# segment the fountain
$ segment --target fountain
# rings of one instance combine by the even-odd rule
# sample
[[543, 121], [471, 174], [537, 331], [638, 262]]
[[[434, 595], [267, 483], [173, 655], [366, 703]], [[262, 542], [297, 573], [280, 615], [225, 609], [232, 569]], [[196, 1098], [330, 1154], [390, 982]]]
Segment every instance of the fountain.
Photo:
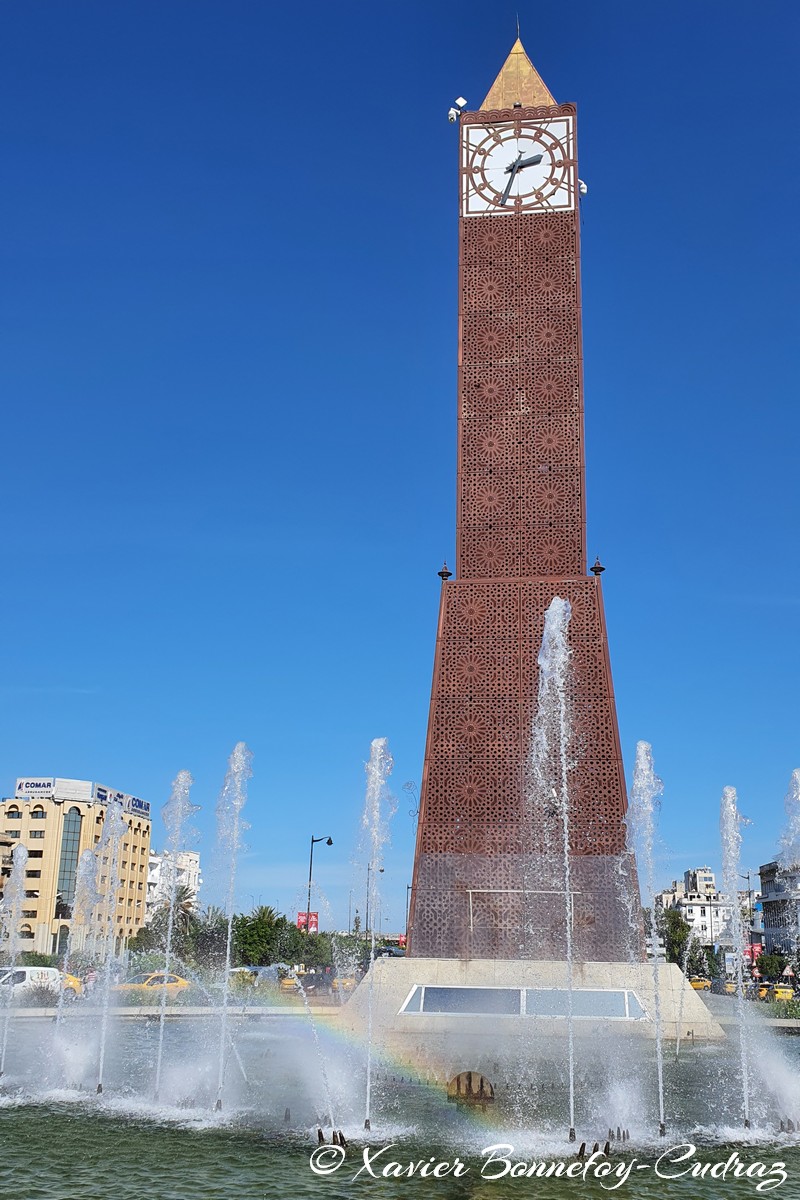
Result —
[[[711, 1096], [734, 1074], [744, 1079], [746, 1129], [751, 1125], [753, 1084], [744, 1077], [741, 1057], [735, 1073], [728, 1043], [709, 1042], [701, 1049], [703, 1003], [692, 990], [674, 986], [679, 968], [662, 963], [612, 965], [622, 976], [627, 1004], [642, 1006], [634, 1024], [617, 1018], [587, 1019], [587, 998], [615, 992], [596, 965], [571, 961], [569, 845], [570, 732], [569, 609], [563, 602], [550, 607], [541, 652], [541, 684], [530, 755], [530, 804], [550, 811], [550, 869], [560, 871], [565, 961], [492, 963], [491, 992], [505, 1001], [515, 989], [528, 1013], [512, 1017], [495, 1004], [488, 1029], [478, 1016], [456, 1009], [428, 1014], [423, 1002], [413, 1011], [420, 980], [441, 1002], [453, 987], [472, 998], [485, 994], [488, 967], [482, 963], [373, 958], [368, 975], [345, 1006], [320, 1008], [291, 965], [275, 964], [272, 987], [242, 995], [231, 990], [231, 900], [251, 756], [242, 743], [234, 750], [219, 803], [220, 836], [228, 879], [225, 956], [219, 1000], [208, 977], [196, 977], [199, 1007], [166, 1012], [163, 990], [157, 1011], [129, 1012], [113, 1005], [113, 992], [104, 986], [97, 1010], [89, 1000], [60, 1008], [52, 1037], [72, 1066], [56, 1092], [36, 1090], [35, 1047], [50, 1045], [47, 1019], [15, 1011], [5, 1095], [24, 1096], [24, 1105], [38, 1104], [46, 1124], [53, 1104], [68, 1102], [74, 1119], [103, 1117], [112, 1131], [125, 1116], [175, 1127], [199, 1125], [212, 1140], [252, 1126], [278, 1140], [290, 1157], [317, 1140], [338, 1155], [360, 1140], [405, 1142], [446, 1137], [465, 1147], [478, 1145], [470, 1111], [492, 1116], [491, 1142], [523, 1139], [534, 1154], [564, 1155], [558, 1146], [578, 1142], [577, 1161], [650, 1153], [653, 1111], [663, 1135], [667, 1097], [675, 1138], [730, 1139], [730, 1108], [721, 1109], [719, 1130], [697, 1131]], [[627, 825], [648, 897], [652, 896], [654, 817], [660, 787], [647, 743], [639, 743]], [[373, 741], [367, 771], [363, 849], [370, 862], [371, 907], [375, 910], [385, 836], [391, 756], [385, 739]], [[794, 1130], [800, 1106], [791, 1060], [759, 1041], [759, 1123]], [[94, 918], [96, 865], [112, 874], [120, 836], [119, 813], [109, 808], [100, 845], [80, 865], [74, 908]], [[190, 777], [183, 771], [175, 780], [166, 815], [176, 849], [187, 828]], [[738, 866], [739, 818], [733, 793], [725, 789], [722, 823], [728, 873]], [[276, 1005], [278, 971], [294, 976], [301, 1004], [295, 1008]], [[668, 1063], [662, 1045], [687, 1025], [700, 1034]], [[101, 952], [113, 962], [113, 927], [105, 907]], [[175, 955], [168, 935], [164, 961], [189, 978], [194, 972]], [[230, 1057], [239, 1062], [241, 1081], [238, 1095], [225, 1076]], [[97, 1048], [101, 1054], [96, 1097], [86, 1089]], [[416, 1026], [413, 1039], [397, 1031], [401, 1009]], [[695, 1089], [700, 1103], [687, 1113], [686, 1098]], [[17, 885], [25, 875], [21, 854], [15, 861]], [[219, 1023], [224, 1042], [213, 1037]]]
[[105, 896], [105, 932], [103, 948], [102, 998], [102, 1013], [96, 1091], [98, 1095], [103, 1092], [104, 1071], [110, 1011], [110, 1000], [115, 954], [115, 918], [118, 901], [119, 881], [119, 856], [121, 841], [128, 828], [121, 803], [115, 800], [109, 803], [106, 810], [102, 833], [97, 849], [97, 857], [101, 878], [101, 889]]
[[[645, 894], [651, 915], [651, 943], [654, 1008], [653, 1013], [655, 1033], [659, 1116], [659, 1136], [665, 1136], [664, 1082], [663, 1069], [663, 1027], [661, 1011], [661, 994], [659, 973], [660, 959], [659, 939], [655, 921], [656, 905], [655, 901], [656, 889], [653, 852], [655, 828], [654, 816], [658, 799], [663, 790], [663, 783], [655, 773], [651, 745], [640, 740], [637, 744], [633, 784], [626, 821], [629, 846], [644, 869]], [[676, 1047], [679, 1042], [685, 1001], [686, 989], [684, 985], [680, 993]]]
[[747, 822], [738, 812], [736, 790], [732, 787], [724, 787], [720, 809], [720, 827], [723, 862], [723, 889], [732, 899], [731, 922], [736, 978], [736, 997], [743, 1120], [745, 1129], [750, 1128], [750, 1076], [748, 1038], [748, 1013], [744, 992], [743, 969], [743, 951], [744, 941], [741, 914], [736, 902], [740, 873], [741, 826]]
[[225, 963], [220, 1025], [217, 1092], [215, 1106], [216, 1111], [221, 1111], [226, 1061], [227, 1022], [230, 987], [232, 934], [234, 913], [236, 872], [239, 852], [241, 848], [241, 835], [246, 827], [241, 818], [241, 811], [247, 799], [247, 781], [252, 775], [251, 763], [252, 755], [244, 742], [238, 742], [231, 754], [225, 780], [217, 805], [218, 844], [220, 859], [227, 864], [228, 884], [226, 907], [227, 929]]
[[[393, 761], [386, 738], [377, 738], [372, 741], [369, 761], [366, 766], [367, 780], [365, 808], [362, 820], [362, 825], [367, 837], [368, 869], [368, 906], [371, 905], [373, 914], [377, 911], [377, 880], [382, 868], [383, 848], [388, 835], [386, 810], [388, 797], [387, 781], [393, 767]], [[367, 1050], [364, 1129], [369, 1130], [371, 1126], [371, 1107], [374, 997], [375, 975], [371, 969], [368, 974], [367, 1027]], [[370, 930], [370, 965], [375, 961], [375, 932], [374, 918]]]
[[166, 1012], [168, 975], [171, 965], [172, 944], [178, 883], [177, 862], [178, 854], [184, 847], [184, 840], [188, 834], [186, 823], [200, 807], [190, 803], [189, 796], [193, 780], [189, 772], [183, 769], [174, 780], [170, 797], [162, 811], [163, 821], [168, 833], [168, 853], [163, 860], [168, 867], [168, 919], [165, 949], [164, 976], [160, 999], [159, 1032], [154, 1091], [155, 1100], [159, 1099], [163, 1054], [164, 1027]]
[[[446, 1082], [454, 1103], [497, 1106], [506, 1091], [512, 1109], [530, 1112], [530, 1096], [548, 1095], [547, 1121], [554, 1119], [558, 1095], [563, 1095], [567, 1141], [576, 1141], [579, 1125], [585, 1125], [589, 1143], [614, 1125], [626, 1131], [646, 1106], [648, 1043], [654, 1042], [657, 1126], [660, 1137], [666, 1133], [664, 1041], [678, 1039], [684, 1022], [691, 1027], [693, 1043], [724, 1041], [722, 1028], [676, 965], [656, 960], [645, 967], [641, 955], [641, 918], [631, 901], [628, 958], [618, 962], [597, 962], [575, 954], [576, 908], [586, 909], [580, 893], [595, 880], [576, 851], [584, 834], [573, 829], [575, 766], [584, 750], [573, 728], [572, 709], [575, 685], [569, 636], [571, 609], [569, 601], [556, 596], [547, 609], [538, 659], [538, 698], [531, 729], [525, 791], [526, 820], [533, 837], [520, 871], [529, 912], [538, 912], [555, 953], [539, 958], [499, 959], [410, 957], [372, 962], [367, 980], [345, 1006], [341, 1023], [384, 1062], [398, 1060]], [[639, 745], [628, 832], [629, 844], [604, 877], [630, 884], [633, 845], [638, 839], [649, 893], [654, 891], [652, 852], [654, 801], [661, 787], [652, 770], [649, 746]], [[523, 945], [532, 946], [530, 923], [526, 917]], [[635, 1089], [625, 1085], [620, 1070], [636, 1079]], [[629, 1106], [633, 1095], [641, 1095], [637, 1111]], [[467, 893], [470, 920], [473, 894]], [[610, 1108], [620, 1116], [609, 1122]]]
[[[16, 964], [20, 943], [18, 932], [25, 893], [25, 870], [28, 860], [28, 849], [21, 844], [15, 847], [12, 856], [12, 870], [3, 894], [3, 903], [0, 907], [0, 932], [7, 947], [8, 963], [12, 970]], [[13, 1007], [13, 988], [9, 985], [4, 997], [5, 1009], [3, 1020], [2, 1045], [0, 1049], [0, 1077], [4, 1076], [10, 1024]]]

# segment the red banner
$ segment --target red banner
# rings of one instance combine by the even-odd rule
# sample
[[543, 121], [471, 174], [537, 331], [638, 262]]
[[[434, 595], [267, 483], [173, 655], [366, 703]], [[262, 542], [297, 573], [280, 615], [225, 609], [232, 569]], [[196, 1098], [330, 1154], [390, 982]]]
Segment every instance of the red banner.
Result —
[[307, 929], [309, 933], [317, 933], [319, 929], [318, 912], [299, 912], [297, 915], [297, 929]]

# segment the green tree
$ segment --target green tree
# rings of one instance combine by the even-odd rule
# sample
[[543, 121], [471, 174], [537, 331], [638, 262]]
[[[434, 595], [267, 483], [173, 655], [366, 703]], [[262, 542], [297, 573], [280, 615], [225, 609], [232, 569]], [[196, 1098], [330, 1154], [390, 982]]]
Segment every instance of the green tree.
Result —
[[[173, 923], [171, 945], [172, 953], [181, 959], [188, 961], [194, 958], [194, 946], [196, 931], [200, 920], [196, 907], [196, 893], [187, 884], [181, 884], [176, 887], [173, 914]], [[132, 951], [143, 952], [166, 949], [170, 910], [170, 901], [166, 897], [156, 909], [151, 919], [128, 944]]]
[[224, 967], [226, 955], [227, 935], [227, 919], [223, 910], [215, 906], [209, 906], [199, 917], [194, 932], [194, 957], [197, 964], [206, 967], [218, 969]]
[[760, 955], [756, 961], [756, 966], [764, 978], [772, 980], [778, 980], [787, 964], [787, 960], [782, 954], [776, 953]]
[[689, 947], [686, 959], [686, 975], [691, 978], [693, 976], [705, 976], [708, 971], [708, 961], [706, 953], [703, 947], [694, 939]]
[[[670, 908], [665, 909], [657, 908], [655, 922], [657, 934], [664, 942], [666, 962], [683, 964], [685, 954], [691, 932], [691, 928], [681, 915], [678, 909]], [[646, 907], [643, 911], [644, 926], [646, 934], [650, 937], [652, 929], [652, 915], [650, 909]]]

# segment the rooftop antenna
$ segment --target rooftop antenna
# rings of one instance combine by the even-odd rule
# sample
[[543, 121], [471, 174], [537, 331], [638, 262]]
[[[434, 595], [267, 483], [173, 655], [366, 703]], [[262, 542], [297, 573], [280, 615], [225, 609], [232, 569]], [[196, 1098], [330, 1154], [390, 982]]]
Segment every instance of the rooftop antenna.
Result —
[[520, 40], [520, 28], [519, 15], [518, 10], [516, 14], [516, 19], [517, 39]]

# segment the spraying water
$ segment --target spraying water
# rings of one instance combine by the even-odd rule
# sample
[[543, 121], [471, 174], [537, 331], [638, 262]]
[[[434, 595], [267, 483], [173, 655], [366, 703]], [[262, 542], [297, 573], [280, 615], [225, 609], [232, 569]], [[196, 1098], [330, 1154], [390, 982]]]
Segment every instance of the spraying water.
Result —
[[[682, 958], [681, 969], [685, 979], [688, 977], [689, 965], [693, 951], [702, 951], [699, 941], [693, 932], [688, 937]], [[679, 1061], [682, 1037], [685, 992], [687, 987], [682, 985], [680, 994], [678, 1014], [677, 1030], [675, 1054], [676, 1061]]]
[[218, 1086], [215, 1110], [221, 1110], [226, 1060], [225, 1052], [230, 981], [235, 884], [238, 855], [241, 845], [241, 836], [246, 827], [241, 817], [241, 811], [247, 799], [247, 782], [252, 776], [251, 764], [253, 755], [244, 742], [238, 742], [230, 757], [224, 784], [217, 803], [217, 837], [220, 856], [227, 863], [229, 884], [226, 905], [227, 927], [225, 972], [224, 976], [219, 1049]]
[[103, 997], [97, 1087], [97, 1095], [102, 1093], [109, 1018], [111, 985], [115, 935], [115, 916], [120, 886], [119, 871], [119, 855], [122, 838], [129, 828], [120, 801], [112, 801], [107, 806], [103, 826], [103, 830], [97, 851], [101, 875], [101, 890], [103, 890], [103, 870], [107, 871], [104, 893], [106, 900], [106, 926], [104, 944]]
[[[387, 781], [393, 767], [393, 761], [386, 738], [377, 738], [372, 741], [369, 761], [366, 765], [367, 782], [365, 806], [362, 823], [367, 836], [367, 851], [369, 855], [369, 874], [368, 898], [373, 914], [377, 909], [377, 880], [382, 867], [383, 849], [388, 836], [388, 818], [394, 809], [389, 795]], [[371, 930], [368, 1005], [367, 1052], [365, 1114], [364, 1128], [368, 1130], [371, 1126], [372, 1044], [375, 938], [374, 917]]]
[[[800, 866], [800, 768], [792, 772], [788, 791], [785, 797], [786, 824], [781, 836], [778, 862], [780, 873], [785, 876], [794, 874]], [[796, 905], [787, 905], [787, 912], [792, 950], [796, 953], [800, 945], [800, 929], [798, 929], [798, 913]]]
[[[90, 934], [96, 935], [95, 922], [95, 912], [102, 901], [102, 897], [97, 888], [97, 856], [93, 849], [84, 850], [79, 859], [76, 873], [75, 892], [71, 908], [71, 918], [63, 965], [63, 973], [68, 975], [72, 956], [76, 948], [75, 944], [82, 934], [85, 944]], [[59, 997], [56, 1022], [58, 1027], [62, 1023], [66, 989], [62, 986]]]
[[531, 760], [533, 786], [538, 798], [539, 807], [551, 799], [560, 827], [560, 848], [564, 887], [565, 954], [567, 974], [567, 1013], [569, 1092], [569, 1139], [575, 1141], [575, 1089], [573, 924], [570, 843], [570, 802], [568, 782], [572, 733], [572, 715], [568, 689], [571, 655], [567, 637], [571, 606], [568, 600], [555, 597], [547, 609], [541, 648], [538, 658], [539, 676], [537, 713], [532, 731]]
[[[4, 902], [0, 909], [0, 928], [7, 943], [7, 951], [10, 973], [12, 977], [20, 945], [19, 926], [25, 895], [25, 872], [28, 859], [28, 849], [20, 843], [15, 848], [12, 855], [12, 870], [3, 893]], [[3, 1026], [2, 1045], [0, 1052], [0, 1077], [4, 1074], [13, 997], [13, 985], [10, 981], [6, 988], [6, 1008]]]
[[337, 1129], [334, 1113], [331, 1089], [324, 1055], [317, 1027], [305, 988], [300, 977], [294, 969], [286, 964], [278, 964], [293, 980], [301, 996], [305, 1011], [311, 1028], [317, 1058], [322, 1079], [328, 1115], [332, 1131]]
[[186, 825], [189, 818], [200, 809], [191, 803], [189, 797], [193, 779], [189, 772], [183, 769], [173, 781], [170, 797], [162, 809], [162, 818], [168, 834], [167, 846], [168, 852], [162, 860], [165, 867], [168, 863], [169, 877], [169, 904], [165, 951], [164, 979], [160, 999], [159, 1030], [154, 1093], [158, 1101], [161, 1079], [165, 1014], [167, 997], [168, 975], [170, 971], [176, 900], [178, 885], [177, 858], [188, 832]]
[[656, 1036], [656, 1056], [659, 1110], [659, 1134], [664, 1137], [665, 1129], [663, 1055], [663, 1037], [659, 969], [661, 960], [660, 943], [655, 923], [655, 896], [656, 892], [654, 864], [655, 813], [658, 807], [658, 798], [663, 790], [663, 783], [655, 773], [651, 745], [643, 740], [637, 743], [633, 783], [626, 820], [628, 847], [644, 865], [645, 893], [651, 914], [653, 988], [654, 992], [654, 1017]]
[[737, 1010], [744, 1128], [750, 1128], [750, 1101], [749, 1068], [747, 1044], [747, 1014], [744, 993], [743, 966], [743, 932], [741, 915], [737, 901], [737, 894], [740, 871], [740, 858], [742, 838], [740, 825], [748, 823], [738, 812], [736, 790], [732, 787], [725, 787], [722, 794], [720, 812], [720, 827], [723, 863], [723, 889], [731, 899], [731, 930], [733, 941], [736, 970]]

